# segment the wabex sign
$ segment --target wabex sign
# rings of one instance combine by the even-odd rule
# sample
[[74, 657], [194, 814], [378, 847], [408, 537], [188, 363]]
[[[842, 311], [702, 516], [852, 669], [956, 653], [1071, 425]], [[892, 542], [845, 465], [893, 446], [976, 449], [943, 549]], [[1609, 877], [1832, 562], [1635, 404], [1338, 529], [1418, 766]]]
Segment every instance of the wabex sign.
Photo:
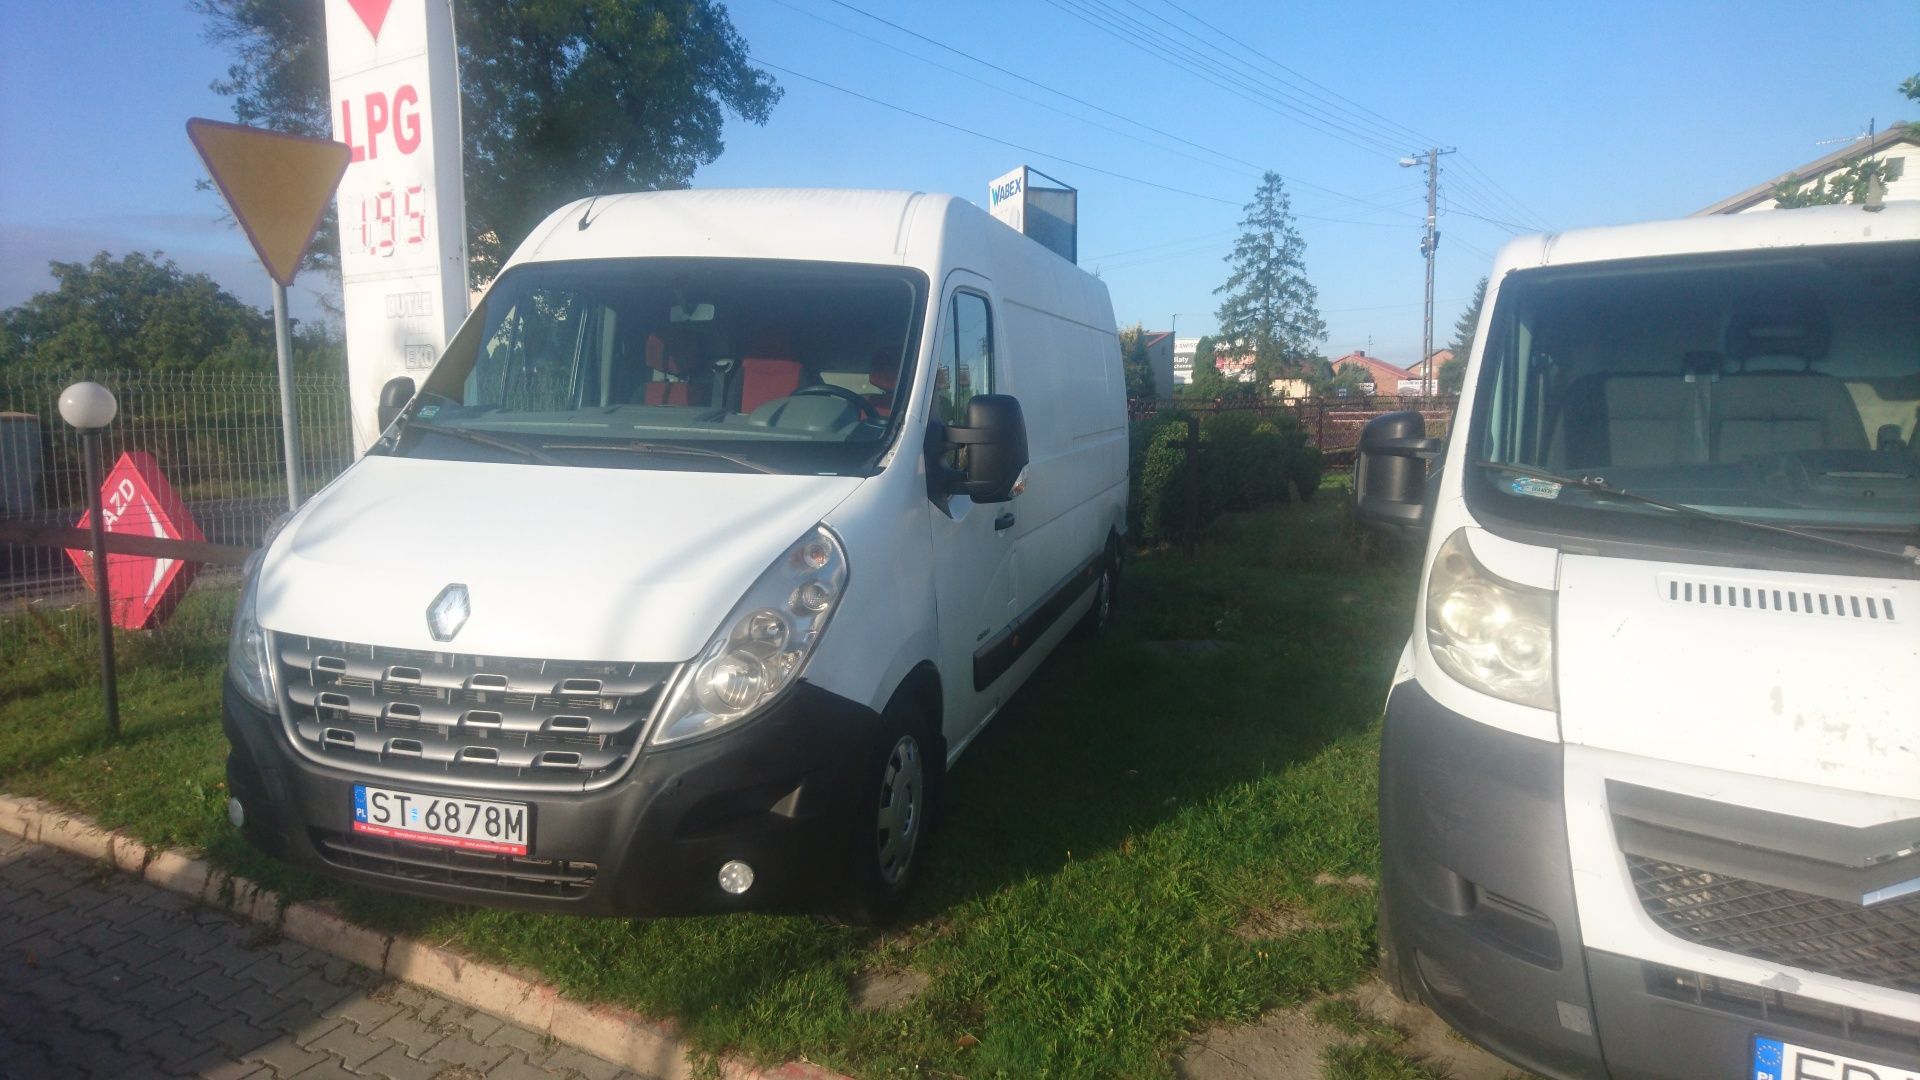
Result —
[[1077, 260], [1077, 190], [1026, 166], [1020, 166], [989, 183], [989, 209], [992, 216], [1072, 262]]
[[1002, 201], [1018, 195], [1024, 190], [1024, 176], [1016, 176], [1009, 180], [994, 183], [990, 188], [990, 205], [996, 206]]

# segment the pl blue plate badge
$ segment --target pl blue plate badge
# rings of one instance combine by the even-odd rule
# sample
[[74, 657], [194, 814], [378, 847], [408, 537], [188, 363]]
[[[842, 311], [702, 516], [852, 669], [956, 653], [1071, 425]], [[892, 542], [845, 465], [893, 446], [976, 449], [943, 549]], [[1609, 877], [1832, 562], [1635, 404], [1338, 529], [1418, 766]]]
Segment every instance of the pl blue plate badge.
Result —
[[1517, 476], [1509, 479], [1509, 487], [1515, 494], [1535, 498], [1556, 499], [1563, 489], [1563, 485], [1557, 482], [1526, 476]]
[[1753, 1080], [1782, 1080], [1782, 1073], [1784, 1065], [1784, 1044], [1778, 1040], [1764, 1037], [1757, 1037], [1754, 1043]]

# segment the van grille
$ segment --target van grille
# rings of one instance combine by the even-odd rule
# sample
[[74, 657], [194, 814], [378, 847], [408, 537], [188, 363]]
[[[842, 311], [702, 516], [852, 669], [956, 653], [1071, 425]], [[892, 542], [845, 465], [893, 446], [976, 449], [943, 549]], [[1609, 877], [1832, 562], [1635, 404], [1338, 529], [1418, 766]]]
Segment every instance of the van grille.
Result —
[[1659, 587], [1668, 601], [1698, 606], [1731, 608], [1784, 615], [1831, 617], [1865, 621], [1897, 622], [1893, 596], [1889, 593], [1857, 591], [1832, 591], [1782, 587], [1773, 581], [1704, 578], [1663, 573], [1659, 578]]
[[1648, 914], [1667, 932], [1698, 944], [1771, 962], [1908, 992], [1920, 992], [1920, 899], [1864, 906], [1629, 854], [1626, 858], [1638, 896]]
[[597, 874], [597, 864], [569, 860], [537, 859], [397, 842], [381, 838], [313, 829], [309, 835], [322, 858], [338, 867], [413, 881], [466, 887], [513, 895], [565, 899], [581, 898], [589, 892]]
[[372, 774], [479, 785], [575, 790], [611, 779], [630, 758], [676, 665], [542, 660], [409, 650], [278, 633], [273, 638], [286, 723], [297, 746], [314, 758]]

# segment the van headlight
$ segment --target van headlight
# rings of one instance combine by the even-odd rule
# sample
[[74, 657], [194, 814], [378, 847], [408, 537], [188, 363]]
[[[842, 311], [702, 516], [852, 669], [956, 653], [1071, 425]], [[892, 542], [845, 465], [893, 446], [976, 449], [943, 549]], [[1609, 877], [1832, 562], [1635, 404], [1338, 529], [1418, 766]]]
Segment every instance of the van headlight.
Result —
[[838, 539], [825, 526], [816, 526], [782, 554], [752, 585], [705, 648], [683, 670], [668, 695], [651, 737], [652, 745], [671, 743], [715, 731], [750, 715], [790, 686], [798, 677], [844, 594], [848, 576], [846, 555]]
[[1426, 617], [1427, 640], [1441, 669], [1468, 686], [1498, 698], [1543, 709], [1554, 709], [1553, 646], [1553, 593], [1493, 576], [1473, 557], [1464, 529], [1454, 532], [1438, 549], [1428, 583]]
[[270, 651], [266, 634], [257, 623], [255, 614], [258, 573], [256, 568], [246, 576], [246, 583], [237, 603], [231, 628], [228, 658], [228, 668], [232, 683], [249, 702], [272, 713], [279, 713], [273, 687]]

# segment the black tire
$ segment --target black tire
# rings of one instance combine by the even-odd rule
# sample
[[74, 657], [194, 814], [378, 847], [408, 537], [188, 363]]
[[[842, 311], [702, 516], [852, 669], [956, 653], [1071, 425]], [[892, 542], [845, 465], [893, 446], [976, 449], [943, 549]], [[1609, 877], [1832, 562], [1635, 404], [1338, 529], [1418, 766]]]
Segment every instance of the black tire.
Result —
[[866, 926], [886, 924], [899, 914], [925, 856], [932, 807], [944, 762], [937, 733], [917, 705], [902, 695], [882, 712], [880, 730], [868, 751], [850, 823], [849, 875], [839, 914], [847, 923]]
[[1097, 577], [1093, 586], [1094, 598], [1075, 629], [1076, 636], [1095, 640], [1102, 635], [1109, 624], [1117, 602], [1120, 573], [1120, 547], [1117, 538], [1110, 537], [1105, 553], [1096, 567]]

